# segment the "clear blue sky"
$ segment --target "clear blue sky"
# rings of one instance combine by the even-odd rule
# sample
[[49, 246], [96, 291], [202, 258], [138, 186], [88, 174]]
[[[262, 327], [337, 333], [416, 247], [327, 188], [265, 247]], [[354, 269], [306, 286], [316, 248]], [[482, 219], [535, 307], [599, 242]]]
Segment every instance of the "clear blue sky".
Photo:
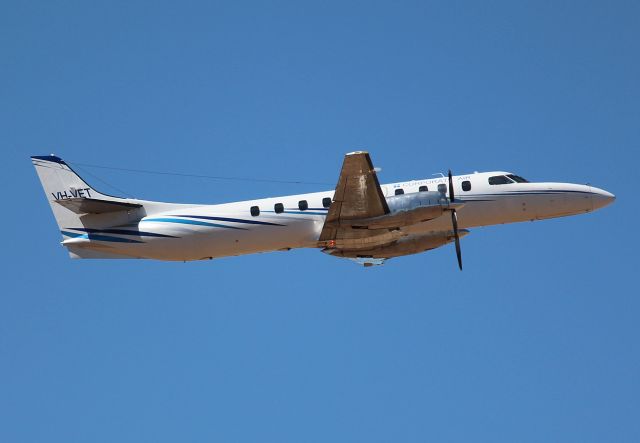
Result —
[[[567, 2], [164, 2], [4, 1], [0, 6], [0, 140], [4, 159], [0, 315], [0, 442], [326, 442], [449, 441], [453, 442], [640, 441], [640, 303], [638, 287], [637, 191], [640, 138], [640, 5], [635, 1]], [[394, 260], [379, 268], [364, 269], [313, 250], [258, 255], [187, 264], [138, 261], [71, 261], [59, 244], [60, 236], [28, 157], [53, 152], [72, 162], [200, 174], [245, 176], [335, 183], [345, 151], [368, 149], [385, 182], [429, 176], [438, 171], [511, 170], [532, 180], [588, 182], [617, 194], [617, 203], [593, 214], [557, 220], [476, 229], [463, 240], [464, 272], [457, 271], [453, 247]], [[226, 182], [86, 169], [89, 173], [142, 199], [213, 203], [318, 190], [317, 186]], [[96, 188], [113, 191], [89, 176]]]

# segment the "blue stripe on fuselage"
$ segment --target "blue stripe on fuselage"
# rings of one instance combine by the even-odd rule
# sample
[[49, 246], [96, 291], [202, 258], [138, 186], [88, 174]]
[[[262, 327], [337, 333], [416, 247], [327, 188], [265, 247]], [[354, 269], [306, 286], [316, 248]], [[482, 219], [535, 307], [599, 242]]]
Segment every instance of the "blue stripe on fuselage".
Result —
[[130, 239], [108, 236], [91, 233], [84, 233], [86, 234], [78, 233], [74, 233], [66, 231], [60, 231], [64, 235], [73, 238], [85, 238], [90, 240], [110, 242], [133, 243], [144, 243], [141, 241]]
[[256, 220], [250, 220], [234, 218], [225, 217], [209, 216], [185, 215], [175, 215], [175, 217], [187, 217], [201, 219], [210, 220], [231, 222], [240, 223], [261, 225], [280, 226], [286, 226], [281, 224], [269, 222], [260, 221]]
[[76, 231], [80, 231], [88, 233], [114, 234], [135, 236], [148, 237], [178, 238], [177, 237], [169, 235], [149, 232], [145, 231], [132, 230], [120, 229], [105, 229], [83, 228], [66, 228]]
[[170, 223], [183, 224], [203, 226], [223, 228], [239, 230], [248, 230], [245, 228], [243, 228], [225, 225], [200, 221], [196, 220], [192, 220], [172, 218], [161, 218], [144, 219], [140, 222], [163, 222]]

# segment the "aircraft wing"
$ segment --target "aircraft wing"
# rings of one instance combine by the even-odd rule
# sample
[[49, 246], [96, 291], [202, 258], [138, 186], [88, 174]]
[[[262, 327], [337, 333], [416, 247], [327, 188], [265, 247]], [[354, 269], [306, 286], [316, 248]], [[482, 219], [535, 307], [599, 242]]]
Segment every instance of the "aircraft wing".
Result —
[[367, 243], [366, 239], [373, 240], [373, 237], [377, 237], [376, 242], [380, 241], [389, 234], [388, 229], [364, 230], [356, 230], [341, 226], [343, 221], [381, 216], [390, 212], [372, 164], [369, 153], [360, 151], [346, 154], [336, 188], [332, 203], [330, 207], [319, 239], [321, 243], [333, 247], [340, 247], [340, 240], [352, 241], [358, 239], [357, 243]]

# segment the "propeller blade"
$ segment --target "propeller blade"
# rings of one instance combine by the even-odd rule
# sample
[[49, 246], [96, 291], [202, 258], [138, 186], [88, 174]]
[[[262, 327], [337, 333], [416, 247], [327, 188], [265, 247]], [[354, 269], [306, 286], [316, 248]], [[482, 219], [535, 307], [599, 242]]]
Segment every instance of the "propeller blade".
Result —
[[452, 202], [455, 200], [453, 182], [452, 175], [452, 171], [450, 170], [448, 171], [449, 197], [450, 201]]
[[462, 270], [462, 259], [461, 254], [460, 239], [458, 229], [457, 213], [456, 213], [455, 209], [451, 211], [452, 222], [454, 234], [455, 241], [455, 245], [456, 253], [459, 269]]

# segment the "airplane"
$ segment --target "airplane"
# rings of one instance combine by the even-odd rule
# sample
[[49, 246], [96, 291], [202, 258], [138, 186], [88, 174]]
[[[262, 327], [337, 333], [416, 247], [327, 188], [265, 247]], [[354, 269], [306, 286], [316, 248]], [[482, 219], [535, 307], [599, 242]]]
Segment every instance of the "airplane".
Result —
[[420, 253], [454, 242], [458, 266], [462, 270], [460, 239], [470, 233], [468, 228], [509, 223], [540, 220], [592, 212], [614, 202], [615, 196], [607, 191], [588, 185], [561, 183], [534, 183], [510, 172], [496, 171], [453, 176], [450, 170], [447, 176], [380, 185], [368, 151], [346, 153], [335, 190], [212, 205], [167, 203], [117, 197], [98, 192], [85, 181], [62, 159], [54, 155], [31, 157], [62, 236], [62, 245], [74, 259], [112, 259], [139, 258], [172, 261], [192, 261], [263, 252], [284, 251], [300, 248], [317, 248], [331, 256], [350, 259], [366, 267], [383, 264], [387, 259]]

